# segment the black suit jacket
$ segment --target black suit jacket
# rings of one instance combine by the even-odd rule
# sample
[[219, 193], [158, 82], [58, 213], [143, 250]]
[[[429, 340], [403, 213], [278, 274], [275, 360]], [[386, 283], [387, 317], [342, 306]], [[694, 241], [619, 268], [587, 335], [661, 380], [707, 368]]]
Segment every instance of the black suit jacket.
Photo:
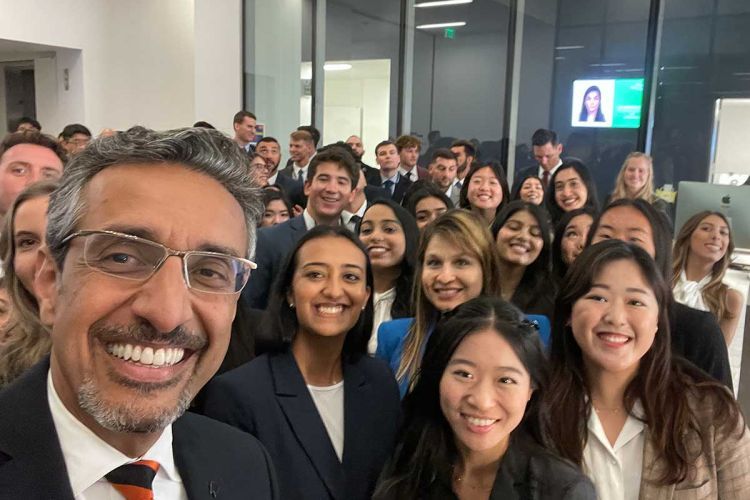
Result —
[[[47, 376], [49, 368], [49, 357], [45, 359], [0, 393], [0, 500], [74, 500], [62, 452], [47, 400]], [[175, 461], [189, 499], [217, 499], [221, 500], [253, 498], [277, 498], [273, 468], [267, 453], [255, 438], [202, 416], [187, 413], [173, 423], [173, 450]]]
[[272, 283], [279, 271], [284, 259], [307, 230], [303, 216], [300, 215], [282, 223], [271, 227], [261, 228], [258, 232], [255, 260], [258, 268], [252, 272], [249, 280], [241, 295], [240, 299], [245, 307], [261, 309], [265, 309], [267, 304], [268, 296]]
[[343, 463], [339, 461], [301, 373], [291, 352], [262, 355], [248, 364], [214, 379], [207, 387], [205, 411], [206, 415], [235, 426], [256, 436], [268, 449], [280, 480], [280, 496], [284, 499], [348, 500], [369, 499], [384, 463], [391, 453], [399, 418], [399, 398], [396, 383], [387, 365], [380, 360], [364, 356], [354, 363], [344, 363], [344, 436]]
[[303, 207], [306, 206], [306, 198], [304, 194], [303, 184], [297, 181], [280, 171], [277, 176], [275, 181], [275, 185], [280, 186], [293, 205], [299, 205]]
[[673, 301], [670, 307], [670, 331], [672, 339], [672, 352], [683, 357], [733, 391], [732, 376], [727, 347], [719, 325], [713, 314], [695, 309]]

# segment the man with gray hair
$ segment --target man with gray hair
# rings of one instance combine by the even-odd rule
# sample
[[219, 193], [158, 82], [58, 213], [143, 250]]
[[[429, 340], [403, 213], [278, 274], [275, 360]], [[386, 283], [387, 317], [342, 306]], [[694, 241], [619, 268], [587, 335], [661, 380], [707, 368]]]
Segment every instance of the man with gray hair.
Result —
[[251, 261], [261, 206], [257, 191], [246, 182], [247, 159], [230, 139], [211, 129], [191, 129], [157, 132], [138, 127], [95, 141], [71, 161], [49, 203], [46, 249], [40, 251], [35, 285], [43, 323], [51, 328], [52, 354], [0, 393], [0, 499], [87, 499], [114, 498], [118, 492], [126, 498], [275, 498], [276, 491], [269, 457], [256, 439], [222, 424], [185, 411], [195, 394], [217, 370], [226, 352], [238, 297], [255, 266]]

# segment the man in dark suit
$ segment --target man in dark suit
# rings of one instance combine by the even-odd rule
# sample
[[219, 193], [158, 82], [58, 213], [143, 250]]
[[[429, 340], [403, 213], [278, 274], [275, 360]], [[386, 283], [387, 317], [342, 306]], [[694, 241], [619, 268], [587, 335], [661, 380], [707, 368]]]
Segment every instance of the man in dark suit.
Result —
[[555, 131], [544, 129], [537, 129], [532, 136], [532, 148], [534, 157], [539, 166], [530, 167], [519, 171], [515, 176], [515, 180], [514, 184], [519, 182], [527, 176], [536, 175], [542, 182], [545, 191], [555, 171], [562, 165], [561, 155], [563, 150], [563, 145], [559, 142], [558, 137]]
[[456, 190], [460, 192], [463, 186], [463, 182], [469, 171], [477, 156], [477, 151], [475, 145], [470, 141], [464, 139], [460, 139], [455, 141], [451, 144], [450, 149], [454, 154], [456, 156], [457, 162]]
[[268, 185], [272, 185], [279, 186], [290, 201], [295, 205], [304, 206], [306, 202], [302, 184], [283, 174], [278, 170], [281, 160], [280, 146], [277, 140], [273, 137], [265, 137], [258, 141], [256, 152], [264, 158], [269, 169]]
[[253, 152], [255, 148], [256, 126], [257, 116], [249, 111], [241, 110], [234, 115], [233, 122], [233, 128], [235, 133], [234, 140], [237, 144], [247, 152]]
[[342, 223], [341, 216], [344, 209], [351, 203], [354, 189], [357, 184], [360, 172], [355, 160], [347, 151], [336, 147], [318, 153], [312, 160], [304, 186], [304, 192], [308, 199], [307, 205], [302, 215], [291, 219], [281, 224], [261, 229], [258, 233], [258, 240], [256, 258], [257, 267], [241, 297], [247, 307], [265, 309], [269, 290], [283, 260], [297, 241], [308, 230], [317, 225], [337, 225]]
[[316, 145], [314, 137], [312, 133], [306, 130], [300, 130], [298, 129], [290, 134], [289, 150], [290, 160], [281, 173], [296, 181], [301, 184], [307, 179], [310, 162], [316, 152]]
[[51, 327], [52, 353], [0, 394], [0, 499], [40, 499], [109, 498], [134, 489], [157, 498], [247, 498], [275, 498], [275, 482], [269, 457], [256, 440], [216, 422], [183, 413], [192, 398], [220, 366], [227, 347], [238, 296], [254, 264], [246, 259], [252, 249], [261, 202], [244, 180], [243, 153], [218, 131], [195, 128], [174, 132], [154, 132], [138, 126], [102, 142], [94, 141], [67, 166], [59, 188], [49, 203], [47, 245], [40, 253], [35, 285], [42, 323]]
[[384, 188], [389, 193], [391, 198], [398, 203], [401, 203], [406, 192], [412, 181], [410, 181], [400, 174], [398, 165], [399, 159], [399, 155], [395, 143], [386, 140], [379, 143], [375, 148], [376, 160], [380, 168], [374, 169], [367, 173], [367, 181], [368, 185]]
[[414, 182], [417, 180], [429, 180], [430, 178], [427, 170], [417, 165], [421, 149], [421, 142], [419, 138], [409, 135], [405, 135], [399, 137], [395, 142], [399, 156], [399, 173], [409, 181]]

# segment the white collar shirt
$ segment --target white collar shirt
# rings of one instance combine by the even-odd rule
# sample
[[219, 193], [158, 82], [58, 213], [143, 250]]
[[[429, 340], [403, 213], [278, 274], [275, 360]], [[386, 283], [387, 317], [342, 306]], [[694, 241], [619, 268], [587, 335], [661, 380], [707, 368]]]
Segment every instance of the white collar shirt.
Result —
[[269, 177], [267, 182], [269, 186], [275, 185], [278, 177], [278, 171], [277, 169], [273, 175]]
[[298, 180], [300, 173], [302, 176], [302, 180], [305, 181], [307, 180], [308, 169], [312, 159], [312, 156], [305, 165], [300, 165], [296, 162], [293, 162], [292, 166], [293, 168], [293, 178]]
[[398, 168], [398, 172], [403, 176], [410, 180], [412, 182], [418, 181], [418, 172], [416, 164], [410, 169], [406, 169], [400, 164]]
[[[562, 164], [562, 160], [559, 160], [556, 166], [549, 170], [549, 176], [551, 182], [552, 177]], [[538, 176], [541, 180], [542, 179], [545, 171], [540, 165], [538, 168]]]
[[[627, 419], [614, 445], [611, 445], [595, 410], [592, 408], [587, 425], [588, 437], [583, 453], [583, 470], [593, 482], [597, 491], [597, 497], [601, 500], [637, 500], [639, 496], [642, 471], [646, 424], [632, 415], [628, 415]], [[633, 408], [632, 414], [643, 416], [643, 409], [640, 402], [636, 402]]]
[[[318, 224], [309, 212], [307, 208], [305, 208], [302, 215], [304, 219], [306, 230], [310, 230], [318, 225]], [[339, 224], [343, 224], [343, 217], [339, 217]]]
[[343, 211], [341, 217], [345, 225], [350, 231], [354, 232], [356, 228], [356, 224], [351, 222], [351, 218], [358, 215], [360, 222], [369, 204], [365, 198], [365, 200], [357, 211], [353, 213], [346, 210]]
[[166, 427], [156, 442], [143, 456], [136, 459], [128, 457], [101, 439], [75, 417], [63, 404], [53, 385], [51, 373], [48, 373], [47, 384], [48, 403], [61, 448], [74, 498], [78, 500], [122, 500], [122, 495], [106, 480], [105, 475], [122, 465], [143, 459], [157, 461], [160, 465], [152, 486], [155, 498], [187, 500], [187, 495], [180, 475], [175, 465], [172, 446], [172, 426]]

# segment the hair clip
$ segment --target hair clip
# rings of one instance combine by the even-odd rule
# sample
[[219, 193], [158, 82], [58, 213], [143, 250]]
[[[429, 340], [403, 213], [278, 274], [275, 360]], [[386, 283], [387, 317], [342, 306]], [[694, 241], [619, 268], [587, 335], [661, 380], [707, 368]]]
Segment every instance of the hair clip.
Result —
[[534, 329], [537, 332], [541, 331], [540, 330], [540, 326], [538, 321], [536, 320], [530, 320], [525, 318], [521, 321], [521, 325], [525, 327]]

